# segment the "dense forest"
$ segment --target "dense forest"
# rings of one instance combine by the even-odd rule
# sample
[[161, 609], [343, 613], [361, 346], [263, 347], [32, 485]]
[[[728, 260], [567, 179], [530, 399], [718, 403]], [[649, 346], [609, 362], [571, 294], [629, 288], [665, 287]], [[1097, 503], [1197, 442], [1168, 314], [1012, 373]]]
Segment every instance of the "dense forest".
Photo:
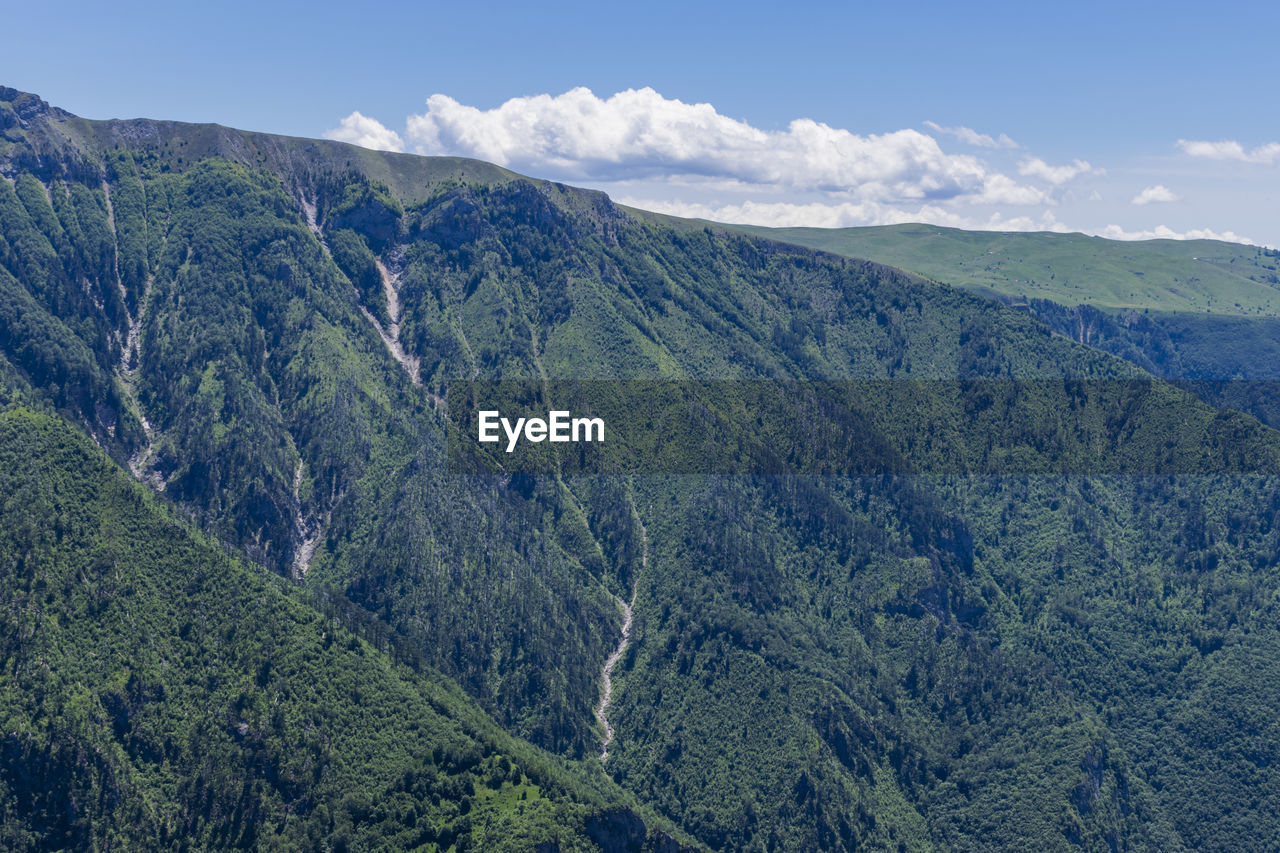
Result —
[[[1174, 381], [1216, 407], [1245, 411], [1275, 427], [1280, 421], [1280, 390], [1273, 384], [1280, 375], [1280, 276], [1280, 250], [1209, 240], [1114, 241], [1078, 234], [969, 231], [919, 224], [893, 226], [833, 229], [713, 225], [716, 230], [765, 236], [840, 254], [892, 264], [993, 298], [1038, 318], [1056, 333], [1130, 361], [1149, 373]], [[637, 212], [647, 218], [682, 228], [704, 228], [710, 225]]]
[[244, 563], [187, 527], [151, 492], [132, 481], [84, 436], [55, 416], [11, 403], [0, 416], [0, 559], [5, 570], [0, 609], [4, 747], [0, 757], [0, 844], [6, 849], [186, 849], [247, 847], [274, 850], [443, 849], [524, 850], [543, 843], [565, 849], [593, 849], [592, 839], [616, 839], [618, 825], [640, 842], [675, 845], [669, 835], [647, 831], [630, 798], [588, 767], [573, 767], [503, 733], [454, 686], [343, 602], [318, 598]]
[[[1056, 304], [1013, 306], [873, 262], [632, 214], [598, 194], [516, 175], [476, 161], [396, 155], [199, 124], [84, 121], [11, 89], [0, 93], [0, 564], [5, 748], [0, 758], [4, 845], [16, 849], [113, 848], [430, 849], [1057, 850], [1266, 850], [1278, 835], [1277, 594], [1280, 590], [1280, 439], [1266, 410], [1165, 381], [1198, 378], [1188, 346], [1157, 360], [1161, 340], [1190, 336], [1129, 321], [1083, 345]], [[449, 442], [461, 385], [502, 380], [549, 394], [581, 380], [603, 381], [621, 410], [631, 383], [662, 380], [696, 395], [687, 461], [713, 436], [723, 468], [459, 470]], [[614, 737], [602, 763], [601, 670], [617, 648], [608, 715]], [[791, 424], [773, 393], [817, 396]], [[774, 427], [745, 414], [764, 398]]]

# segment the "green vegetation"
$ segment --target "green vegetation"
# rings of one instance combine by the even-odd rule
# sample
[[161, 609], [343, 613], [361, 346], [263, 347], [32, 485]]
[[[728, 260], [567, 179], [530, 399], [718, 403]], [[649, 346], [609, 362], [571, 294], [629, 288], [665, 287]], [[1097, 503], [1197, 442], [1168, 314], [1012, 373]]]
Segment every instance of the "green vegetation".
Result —
[[969, 231], [922, 224], [836, 229], [717, 226], [851, 257], [864, 258], [899, 267], [959, 287], [1020, 300], [1043, 299], [1070, 306], [1084, 304], [1107, 308], [1254, 316], [1280, 315], [1280, 253], [1273, 250], [1209, 240], [1113, 241], [1081, 234]]
[[[1280, 395], [1270, 382], [1280, 376], [1280, 353], [1276, 349], [1280, 253], [1263, 248], [1203, 240], [1118, 242], [1076, 234], [971, 232], [922, 224], [866, 228], [826, 229], [717, 226], [733, 233], [753, 233], [851, 257], [866, 258], [912, 270], [941, 282], [988, 295], [1037, 317], [1059, 334], [1125, 359], [1160, 377], [1196, 381], [1188, 388], [1210, 404], [1243, 410], [1274, 426], [1280, 425]], [[705, 223], [644, 214], [647, 219], [672, 223], [683, 229], [702, 228]]]
[[[467, 161], [416, 158], [199, 125], [82, 121], [3, 90], [0, 214], [0, 577], [3, 842], [14, 848], [244, 846], [272, 849], [591, 849], [670, 849], [676, 825], [710, 848], [756, 850], [1266, 850], [1279, 838], [1277, 694], [1280, 490], [1272, 477], [1280, 435], [1247, 415], [1217, 409], [1149, 374], [1212, 379], [1215, 348], [1242, 362], [1265, 346], [1252, 324], [1216, 348], [1213, 330], [1254, 319], [1141, 312], [1094, 314], [1011, 291], [1022, 310], [905, 271], [694, 224], [631, 215], [602, 197]], [[458, 379], [520, 379], [548, 391], [561, 379], [751, 380], [699, 400], [699, 439], [733, 438], [751, 458], [860, 448], [868, 460], [934, 472], [1007, 456], [1019, 476], [694, 476], [462, 475], [449, 467], [444, 396]], [[881, 380], [887, 400], [834, 396], [786, 433], [753, 435], [744, 388], [764, 380]], [[612, 673], [610, 757], [601, 772], [595, 704], [633, 592], [632, 636]], [[1113, 258], [1111, 293], [1172, 300], [1167, 282], [1139, 292], [1115, 271], [1168, 248], [1141, 245]], [[1255, 311], [1273, 287], [1233, 277]], [[1173, 459], [1189, 474], [1142, 476]]]
[[170, 849], [244, 847], [273, 850], [426, 849], [524, 850], [551, 841], [565, 850], [594, 849], [590, 838], [625, 810], [626, 797], [586, 768], [573, 768], [501, 732], [457, 690], [422, 665], [412, 670], [391, 661], [386, 639], [353, 612], [299, 594], [189, 532], [144, 488], [133, 483], [84, 438], [55, 417], [13, 407], [0, 415], [0, 603], [0, 731], [5, 732], [0, 767], [0, 844], [6, 849]]

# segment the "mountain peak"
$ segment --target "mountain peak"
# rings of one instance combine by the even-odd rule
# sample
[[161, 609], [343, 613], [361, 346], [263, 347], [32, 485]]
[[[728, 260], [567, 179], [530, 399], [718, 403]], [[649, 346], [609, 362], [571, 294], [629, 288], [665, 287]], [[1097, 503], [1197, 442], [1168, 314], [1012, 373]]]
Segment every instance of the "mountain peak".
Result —
[[25, 92], [9, 87], [0, 87], [0, 129], [6, 129], [15, 125], [26, 129], [32, 121], [51, 116], [58, 118], [70, 118], [71, 114], [52, 106], [37, 95]]

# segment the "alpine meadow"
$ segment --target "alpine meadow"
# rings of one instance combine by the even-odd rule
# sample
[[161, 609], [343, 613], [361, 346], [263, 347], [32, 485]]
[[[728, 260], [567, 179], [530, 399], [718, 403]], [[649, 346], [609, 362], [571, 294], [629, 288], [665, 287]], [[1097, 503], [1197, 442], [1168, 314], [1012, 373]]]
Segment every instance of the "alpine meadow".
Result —
[[[1223, 241], [1121, 243], [1077, 234], [974, 232], [919, 225], [847, 229], [769, 229], [671, 217], [616, 204], [607, 196], [471, 159], [382, 152], [346, 144], [163, 120], [84, 120], [17, 89], [0, 89], [0, 847], [7, 850], [838, 851], [1270, 851], [1280, 829], [1280, 253]], [[715, 470], [665, 465], [656, 444], [618, 468], [574, 462], [643, 433], [648, 381], [685, 395], [660, 413]], [[506, 460], [528, 413], [575, 435], [529, 471]], [[464, 384], [507, 389], [529, 409], [482, 407], [493, 443], [459, 429]], [[590, 384], [594, 411], [552, 398]]]

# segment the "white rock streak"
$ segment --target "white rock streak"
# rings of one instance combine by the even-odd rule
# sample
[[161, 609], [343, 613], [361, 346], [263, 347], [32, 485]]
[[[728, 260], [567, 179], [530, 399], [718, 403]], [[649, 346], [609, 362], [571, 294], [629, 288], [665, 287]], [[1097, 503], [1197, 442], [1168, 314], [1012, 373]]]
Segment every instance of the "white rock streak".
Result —
[[[630, 644], [635, 600], [638, 583], [633, 583], [631, 601], [627, 602], [614, 595], [615, 601], [624, 614], [620, 642], [605, 662], [602, 673], [602, 693], [600, 701], [595, 710], [595, 716], [606, 732], [602, 742], [600, 757], [601, 763], [606, 762], [609, 754], [609, 746], [614, 739], [615, 732], [607, 717], [607, 713], [612, 697], [612, 673], [615, 666]], [[648, 547], [646, 529], [641, 521], [642, 552], [641, 571], [646, 570]]]
[[404, 368], [415, 385], [420, 385], [419, 360], [404, 351], [400, 338], [400, 322], [402, 318], [402, 308], [399, 297], [400, 286], [398, 270], [393, 272], [378, 259], [376, 265], [382, 280], [388, 315], [390, 322], [385, 328], [368, 309], [362, 306], [361, 310], [374, 325], [392, 357]]
[[318, 544], [326, 526], [312, 517], [304, 517], [301, 507], [300, 493], [304, 464], [300, 459], [296, 465], [292, 488], [295, 515], [294, 534], [298, 544], [294, 555], [293, 574], [295, 579], [302, 579], [308, 570]]

